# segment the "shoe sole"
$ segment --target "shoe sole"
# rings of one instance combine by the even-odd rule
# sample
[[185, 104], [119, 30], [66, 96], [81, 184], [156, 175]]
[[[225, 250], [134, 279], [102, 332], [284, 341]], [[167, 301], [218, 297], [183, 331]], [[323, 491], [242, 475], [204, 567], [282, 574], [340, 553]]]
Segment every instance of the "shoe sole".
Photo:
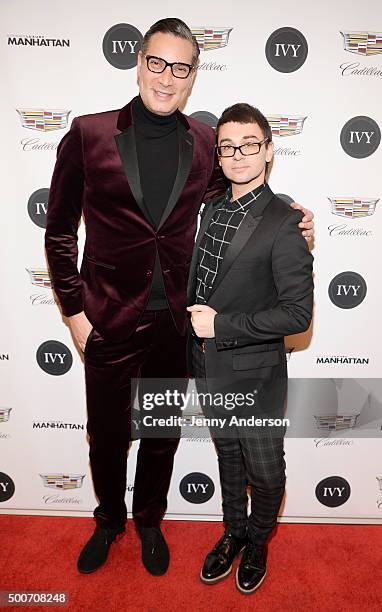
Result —
[[105, 565], [106, 561], [105, 562], [98, 566], [97, 568], [89, 570], [83, 570], [77, 567], [78, 572], [82, 574], [87, 575], [95, 572], [101, 568]]
[[115, 538], [111, 543], [108, 553], [107, 557], [104, 562], [95, 568], [94, 569], [86, 570], [81, 570], [77, 564], [77, 569], [79, 573], [84, 574], [90, 574], [95, 572], [101, 568], [105, 565], [108, 559], [108, 558], [112, 544], [118, 543], [124, 536], [125, 535], [125, 531], [124, 531], [119, 534], [117, 534]]
[[153, 571], [150, 569], [142, 562], [145, 569], [149, 574], [155, 577], [159, 577], [164, 575], [167, 573], [168, 569], [168, 567], [164, 570], [157, 571]]
[[[230, 567], [225, 573], [220, 576], [216, 578], [210, 579], [204, 578], [202, 574], [202, 569], [200, 573], [200, 578], [203, 583], [212, 585], [217, 583], [223, 580], [231, 573], [233, 565], [233, 562]], [[245, 547], [244, 545], [242, 548], [237, 554], [235, 558], [236, 559], [244, 549]]]
[[200, 573], [200, 577], [201, 581], [205, 584], [211, 584], [209, 585], [215, 584], [223, 580], [231, 573], [232, 569], [232, 563], [231, 565], [227, 571], [223, 574], [216, 578], [208, 579], [204, 577], [203, 578], [202, 571]]
[[253, 593], [260, 587], [266, 576], [266, 572], [259, 582], [254, 588], [250, 590], [246, 590], [241, 588], [238, 582], [238, 572], [237, 570], [236, 577], [236, 586], [237, 588], [242, 594], [249, 595]]

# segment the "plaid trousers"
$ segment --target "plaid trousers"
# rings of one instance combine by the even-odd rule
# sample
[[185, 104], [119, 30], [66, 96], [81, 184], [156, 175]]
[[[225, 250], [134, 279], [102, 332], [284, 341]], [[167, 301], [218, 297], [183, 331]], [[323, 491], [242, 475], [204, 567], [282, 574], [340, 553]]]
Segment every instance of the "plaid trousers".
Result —
[[[219, 471], [222, 495], [223, 515], [225, 530], [241, 538], [247, 533], [250, 540], [258, 545], [265, 544], [277, 522], [278, 513], [285, 491], [285, 475], [284, 442], [283, 438], [265, 434], [256, 436], [252, 429], [250, 433], [246, 428], [241, 428], [239, 437], [227, 438], [213, 437], [218, 457]], [[205, 371], [204, 354], [197, 342], [193, 342], [192, 354], [194, 371], [198, 392], [207, 392]], [[251, 511], [248, 517], [248, 501], [247, 488], [249, 484], [251, 488]]]

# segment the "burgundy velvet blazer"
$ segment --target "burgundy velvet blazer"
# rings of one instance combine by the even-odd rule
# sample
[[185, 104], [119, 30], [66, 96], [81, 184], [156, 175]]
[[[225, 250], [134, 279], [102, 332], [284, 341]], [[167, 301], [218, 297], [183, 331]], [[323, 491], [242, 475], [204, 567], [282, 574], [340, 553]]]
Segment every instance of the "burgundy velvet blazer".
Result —
[[[214, 149], [215, 137], [211, 128], [178, 112], [179, 163], [174, 186], [158, 228], [154, 228], [145, 216], [136, 149], [132, 112], [133, 100], [120, 110], [81, 116], [74, 119], [70, 130], [60, 142], [49, 194], [45, 243], [51, 278], [64, 315], [70, 316], [83, 310], [95, 329], [104, 337], [112, 340], [127, 338], [136, 328], [149, 296], [156, 257], [158, 251], [168, 302], [177, 328], [182, 335], [186, 332], [186, 305], [187, 283], [199, 208], [202, 202], [224, 192], [225, 182], [217, 163]], [[77, 230], [82, 214], [85, 222], [86, 236], [83, 259], [80, 272], [78, 266]]]

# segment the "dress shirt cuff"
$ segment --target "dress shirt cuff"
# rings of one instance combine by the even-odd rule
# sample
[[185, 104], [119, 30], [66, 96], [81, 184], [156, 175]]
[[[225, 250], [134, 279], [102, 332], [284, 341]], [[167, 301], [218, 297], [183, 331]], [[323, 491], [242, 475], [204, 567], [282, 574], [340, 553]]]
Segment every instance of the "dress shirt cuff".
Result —
[[235, 348], [238, 344], [237, 339], [227, 337], [227, 330], [228, 316], [223, 314], [217, 314], [214, 318], [215, 341], [217, 350], [226, 349], [230, 349]]

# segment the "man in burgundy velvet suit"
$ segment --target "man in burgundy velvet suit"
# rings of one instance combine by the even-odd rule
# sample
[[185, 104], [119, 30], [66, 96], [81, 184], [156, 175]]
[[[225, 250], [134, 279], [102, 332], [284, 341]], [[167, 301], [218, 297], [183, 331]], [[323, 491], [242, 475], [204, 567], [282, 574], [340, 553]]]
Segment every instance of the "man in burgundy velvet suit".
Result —
[[[146, 33], [138, 59], [138, 78], [140, 95], [120, 110], [77, 117], [60, 144], [49, 196], [46, 236], [46, 250], [54, 287], [76, 343], [84, 353], [91, 467], [94, 487], [99, 503], [95, 510], [96, 530], [80, 554], [77, 567], [82, 574], [94, 571], [106, 561], [111, 543], [124, 531], [127, 513], [125, 503], [127, 450], [131, 439], [131, 378], [186, 378], [186, 307], [187, 282], [200, 203], [225, 192], [225, 184], [214, 154], [215, 138], [212, 129], [182, 114], [177, 108], [184, 106], [195, 78], [199, 48], [188, 27], [179, 19], [160, 20]], [[159, 526], [167, 506], [167, 496], [178, 439], [146, 439], [140, 441], [134, 485], [133, 515], [142, 543], [142, 560], [147, 570], [154, 575], [165, 574], [169, 562], [169, 551]], [[81, 270], [77, 268], [77, 227], [83, 213], [86, 229], [86, 240]], [[301, 228], [310, 236], [312, 215], [308, 211]]]

